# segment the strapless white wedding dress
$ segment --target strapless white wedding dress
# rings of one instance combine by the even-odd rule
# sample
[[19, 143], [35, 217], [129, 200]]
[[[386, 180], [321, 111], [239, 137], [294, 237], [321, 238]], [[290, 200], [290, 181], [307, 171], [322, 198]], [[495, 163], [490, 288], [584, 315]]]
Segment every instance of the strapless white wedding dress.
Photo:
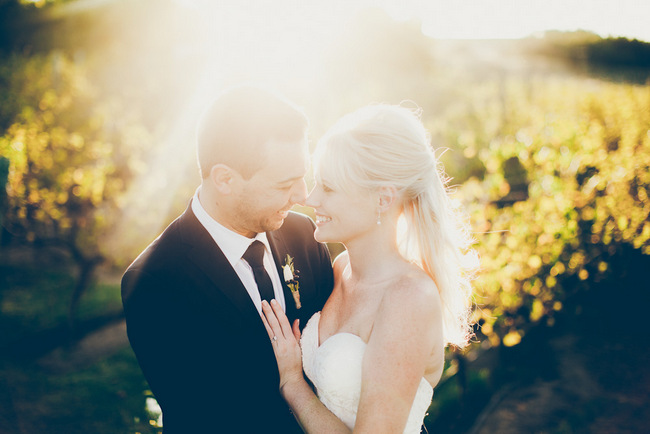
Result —
[[[366, 344], [359, 336], [349, 333], [338, 333], [330, 337], [319, 346], [319, 327], [320, 311], [310, 318], [302, 333], [301, 342], [303, 358], [303, 367], [306, 374], [316, 388], [316, 392], [322, 403], [352, 430], [355, 424], [361, 389], [362, 363]], [[433, 395], [433, 389], [426, 379], [422, 378], [414, 400], [404, 433], [412, 434], [421, 432], [422, 424]]]

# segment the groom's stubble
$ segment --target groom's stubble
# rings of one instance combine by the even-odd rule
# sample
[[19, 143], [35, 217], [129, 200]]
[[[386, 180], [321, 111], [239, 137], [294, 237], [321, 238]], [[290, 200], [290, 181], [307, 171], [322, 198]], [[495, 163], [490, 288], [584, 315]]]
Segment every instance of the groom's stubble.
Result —
[[307, 188], [304, 178], [309, 166], [308, 146], [305, 138], [296, 141], [284, 142], [271, 141], [265, 145], [264, 166], [243, 183], [236, 193], [233, 217], [232, 225], [241, 228], [240, 232], [244, 231], [256, 233], [279, 230], [293, 205], [304, 203], [307, 193]]

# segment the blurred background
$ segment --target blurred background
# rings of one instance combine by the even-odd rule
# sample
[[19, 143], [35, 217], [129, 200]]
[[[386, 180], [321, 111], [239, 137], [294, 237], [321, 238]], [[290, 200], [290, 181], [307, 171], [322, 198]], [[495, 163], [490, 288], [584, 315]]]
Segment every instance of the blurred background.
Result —
[[[422, 108], [422, 119], [453, 183], [454, 198], [467, 207], [482, 264], [475, 285], [476, 339], [466, 351], [448, 350], [446, 368], [425, 421], [429, 433], [577, 432], [645, 433], [650, 415], [650, 350], [645, 339], [650, 286], [646, 275], [650, 265], [650, 7], [641, 1], [552, 1], [461, 0], [455, 1], [233, 0], [0, 0], [0, 433], [160, 433], [159, 411], [126, 340], [119, 286], [122, 271], [184, 208], [199, 182], [195, 159], [194, 126], [201, 110], [216, 92], [231, 84], [250, 81], [274, 87], [302, 106], [311, 120], [312, 146], [337, 117], [371, 102], [403, 103]], [[341, 245], [330, 245], [333, 255], [341, 251]]]

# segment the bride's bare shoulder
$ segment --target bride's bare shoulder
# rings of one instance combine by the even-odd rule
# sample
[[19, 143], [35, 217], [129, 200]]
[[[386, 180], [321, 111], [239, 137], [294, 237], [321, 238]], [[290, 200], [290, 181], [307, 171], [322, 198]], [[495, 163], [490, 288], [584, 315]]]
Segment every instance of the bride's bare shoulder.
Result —
[[395, 284], [386, 291], [383, 302], [396, 309], [401, 310], [406, 309], [411, 312], [420, 312], [426, 316], [433, 312], [437, 313], [440, 309], [440, 296], [436, 285], [429, 275], [420, 268], [413, 265], [406, 268], [400, 275]]
[[389, 342], [393, 339], [397, 339], [405, 345], [411, 345], [412, 351], [424, 351], [428, 354], [435, 349], [437, 360], [442, 354], [443, 343], [442, 316], [442, 308], [440, 296], [435, 282], [423, 271], [409, 269], [399, 275], [394, 284], [385, 290], [374, 320], [372, 334], [378, 337], [378, 342]]

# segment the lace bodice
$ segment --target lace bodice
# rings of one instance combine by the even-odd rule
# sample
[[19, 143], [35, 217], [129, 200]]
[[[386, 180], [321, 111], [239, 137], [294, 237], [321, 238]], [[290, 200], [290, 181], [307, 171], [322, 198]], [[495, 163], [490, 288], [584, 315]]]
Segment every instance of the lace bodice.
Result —
[[[316, 312], [308, 322], [303, 331], [301, 341], [303, 356], [303, 365], [305, 373], [315, 386], [317, 394], [322, 403], [351, 429], [355, 424], [361, 389], [362, 365], [366, 344], [359, 336], [349, 333], [338, 333], [330, 337], [319, 346], [319, 326], [320, 312]], [[433, 389], [429, 383], [423, 378], [420, 383], [404, 432], [409, 434], [420, 433], [424, 417], [432, 399]]]

